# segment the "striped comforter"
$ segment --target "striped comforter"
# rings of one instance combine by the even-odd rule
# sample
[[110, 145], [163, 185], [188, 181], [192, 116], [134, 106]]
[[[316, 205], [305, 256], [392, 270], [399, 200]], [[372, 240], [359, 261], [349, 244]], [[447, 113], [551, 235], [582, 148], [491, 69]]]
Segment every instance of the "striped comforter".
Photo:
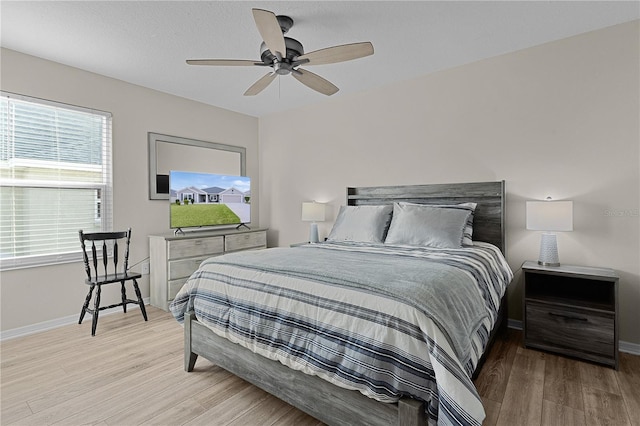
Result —
[[500, 251], [490, 244], [480, 243], [460, 249], [441, 249], [336, 242], [231, 254], [206, 260], [181, 289], [169, 308], [180, 323], [186, 311], [194, 310], [197, 319], [218, 335], [296, 370], [320, 377], [338, 386], [355, 390], [382, 402], [395, 402], [404, 395], [425, 401], [430, 424], [480, 425], [485, 416], [483, 406], [470, 377], [488, 341], [489, 334], [496, 319], [500, 300], [512, 278], [512, 273]]

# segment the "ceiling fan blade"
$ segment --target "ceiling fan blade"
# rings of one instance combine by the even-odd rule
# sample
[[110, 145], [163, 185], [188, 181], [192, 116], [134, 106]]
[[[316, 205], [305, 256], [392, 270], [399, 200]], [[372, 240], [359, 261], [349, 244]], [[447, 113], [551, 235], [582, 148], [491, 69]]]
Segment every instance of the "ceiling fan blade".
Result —
[[297, 61], [308, 59], [309, 61], [306, 65], [315, 65], [328, 64], [347, 61], [371, 55], [374, 53], [373, 45], [369, 42], [361, 42], [359, 43], [346, 44], [322, 49], [311, 52], [300, 56], [295, 59]]
[[257, 81], [250, 87], [247, 90], [244, 94], [244, 96], [252, 96], [256, 95], [266, 88], [269, 84], [273, 81], [277, 74], [275, 73], [268, 73]]
[[327, 80], [309, 71], [302, 69], [298, 68], [292, 72], [292, 75], [299, 81], [308, 87], [318, 92], [328, 96], [332, 95], [340, 89]]
[[270, 11], [254, 8], [252, 11], [257, 28], [268, 49], [276, 56], [280, 55], [279, 58], [286, 57], [286, 46], [282, 30], [274, 13]]
[[186, 63], [190, 65], [198, 65], [221, 66], [251, 66], [258, 65], [256, 66], [264, 65], [264, 63], [250, 60], [241, 60], [219, 59], [194, 59], [190, 60], [186, 60]]

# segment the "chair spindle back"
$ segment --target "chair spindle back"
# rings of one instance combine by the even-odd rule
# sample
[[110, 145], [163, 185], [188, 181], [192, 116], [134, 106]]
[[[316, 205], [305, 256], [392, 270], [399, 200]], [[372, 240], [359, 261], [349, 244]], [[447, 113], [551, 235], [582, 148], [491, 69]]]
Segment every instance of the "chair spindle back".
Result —
[[[129, 249], [131, 234], [131, 227], [127, 231], [117, 232], [107, 232], [85, 233], [80, 229], [79, 234], [83, 255], [83, 259], [88, 280], [97, 279], [102, 271], [105, 277], [109, 274], [109, 253], [108, 246], [112, 245], [113, 249], [112, 256], [113, 270], [113, 274], [122, 273], [126, 273], [128, 268], [128, 263]], [[122, 271], [118, 271], [119, 255], [118, 242], [124, 239], [125, 249], [122, 265], [123, 265]], [[90, 241], [91, 260], [87, 252], [86, 241]], [[100, 258], [102, 268], [99, 268], [99, 262]], [[99, 254], [99, 249], [101, 252], [101, 257]], [[101, 244], [101, 251], [99, 248]]]

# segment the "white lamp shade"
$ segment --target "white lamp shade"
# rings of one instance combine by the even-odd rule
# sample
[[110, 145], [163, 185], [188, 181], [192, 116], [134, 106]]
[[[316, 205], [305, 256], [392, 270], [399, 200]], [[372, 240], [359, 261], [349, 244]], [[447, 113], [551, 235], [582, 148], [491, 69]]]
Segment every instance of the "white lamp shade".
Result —
[[302, 211], [301, 220], [304, 221], [316, 222], [325, 220], [325, 206], [323, 203], [309, 202], [302, 202]]
[[549, 231], [573, 231], [573, 201], [526, 201], [526, 230]]

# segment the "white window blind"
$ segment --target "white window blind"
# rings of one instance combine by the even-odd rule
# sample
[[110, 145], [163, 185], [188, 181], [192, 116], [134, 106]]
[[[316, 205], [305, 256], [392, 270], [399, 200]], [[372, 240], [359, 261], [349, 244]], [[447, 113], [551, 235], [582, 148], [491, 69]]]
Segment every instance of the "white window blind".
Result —
[[111, 114], [104, 112], [2, 92], [0, 92], [0, 270], [80, 260], [79, 228], [88, 232], [112, 230]]

